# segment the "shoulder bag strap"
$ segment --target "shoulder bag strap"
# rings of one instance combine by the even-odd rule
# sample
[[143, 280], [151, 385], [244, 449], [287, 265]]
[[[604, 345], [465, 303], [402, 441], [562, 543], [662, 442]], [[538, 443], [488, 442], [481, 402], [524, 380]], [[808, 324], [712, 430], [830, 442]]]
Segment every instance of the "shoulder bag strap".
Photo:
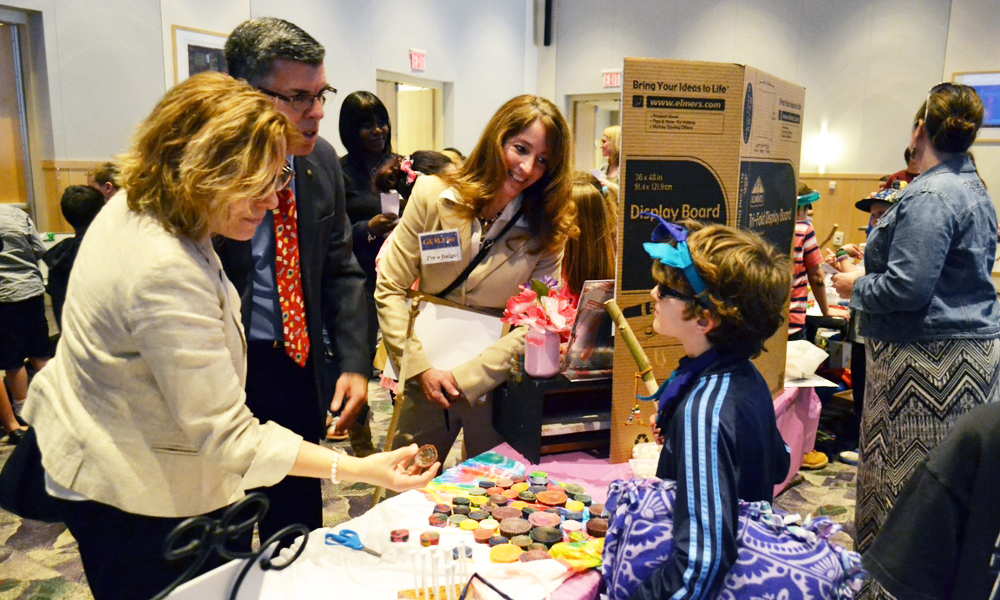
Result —
[[507, 233], [521, 217], [525, 209], [525, 205], [522, 203], [518, 210], [503, 228], [498, 235], [482, 242], [480, 250], [467, 266], [450, 285], [436, 295], [441, 298], [444, 298], [459, 286], [464, 283], [476, 266], [477, 266], [485, 259], [493, 245]]

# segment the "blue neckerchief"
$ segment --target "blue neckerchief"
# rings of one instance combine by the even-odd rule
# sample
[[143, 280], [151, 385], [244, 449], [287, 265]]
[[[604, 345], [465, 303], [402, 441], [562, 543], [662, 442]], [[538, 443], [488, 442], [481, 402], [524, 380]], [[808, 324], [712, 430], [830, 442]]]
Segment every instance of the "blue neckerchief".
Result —
[[720, 358], [720, 353], [713, 348], [693, 358], [685, 356], [680, 359], [678, 367], [673, 371], [669, 379], [662, 383], [656, 392], [649, 396], [637, 396], [641, 400], [649, 400], [658, 399], [658, 413], [663, 411], [672, 401], [682, 394], [691, 382], [696, 378], [710, 365]]

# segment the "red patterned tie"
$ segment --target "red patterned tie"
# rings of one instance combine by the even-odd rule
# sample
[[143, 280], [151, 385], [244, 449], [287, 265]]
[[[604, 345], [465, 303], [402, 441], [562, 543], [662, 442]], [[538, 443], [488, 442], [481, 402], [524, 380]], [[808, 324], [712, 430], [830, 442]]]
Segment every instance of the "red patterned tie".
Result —
[[304, 367], [309, 353], [310, 346], [305, 318], [305, 312], [300, 273], [299, 250], [297, 236], [297, 212], [293, 192], [291, 188], [277, 192], [278, 206], [274, 211], [275, 242], [276, 252], [275, 270], [281, 308], [285, 350], [287, 355], [300, 366]]

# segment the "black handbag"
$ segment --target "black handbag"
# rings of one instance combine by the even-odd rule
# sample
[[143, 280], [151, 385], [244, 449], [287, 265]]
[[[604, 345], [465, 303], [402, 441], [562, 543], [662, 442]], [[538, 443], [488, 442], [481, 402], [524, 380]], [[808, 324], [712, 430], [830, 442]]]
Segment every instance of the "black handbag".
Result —
[[59, 512], [59, 500], [48, 494], [45, 488], [45, 474], [34, 428], [29, 428], [15, 448], [0, 471], [0, 507], [23, 518], [54, 523], [63, 521]]

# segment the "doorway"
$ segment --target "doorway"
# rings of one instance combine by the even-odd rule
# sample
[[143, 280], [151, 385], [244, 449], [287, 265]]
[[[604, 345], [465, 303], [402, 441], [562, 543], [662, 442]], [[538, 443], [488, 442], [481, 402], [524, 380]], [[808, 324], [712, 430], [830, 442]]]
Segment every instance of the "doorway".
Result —
[[33, 213], [34, 208], [33, 189], [31, 182], [31, 163], [29, 159], [29, 151], [26, 106], [23, 81], [23, 64], [21, 52], [21, 39], [26, 21], [18, 12], [4, 10], [0, 15], [0, 202], [18, 205]]
[[600, 139], [605, 128], [614, 125], [620, 125], [621, 113], [621, 93], [602, 93], [600, 94], [572, 95], [567, 97], [570, 107], [574, 140], [574, 159], [578, 170], [589, 171], [600, 168], [604, 162], [600, 147]]
[[392, 148], [397, 154], [407, 155], [416, 150], [435, 150], [439, 151], [445, 147], [447, 106], [446, 101], [451, 84], [447, 82], [425, 80], [401, 74], [379, 71], [377, 75], [376, 94], [386, 107], [392, 124], [391, 137]]

